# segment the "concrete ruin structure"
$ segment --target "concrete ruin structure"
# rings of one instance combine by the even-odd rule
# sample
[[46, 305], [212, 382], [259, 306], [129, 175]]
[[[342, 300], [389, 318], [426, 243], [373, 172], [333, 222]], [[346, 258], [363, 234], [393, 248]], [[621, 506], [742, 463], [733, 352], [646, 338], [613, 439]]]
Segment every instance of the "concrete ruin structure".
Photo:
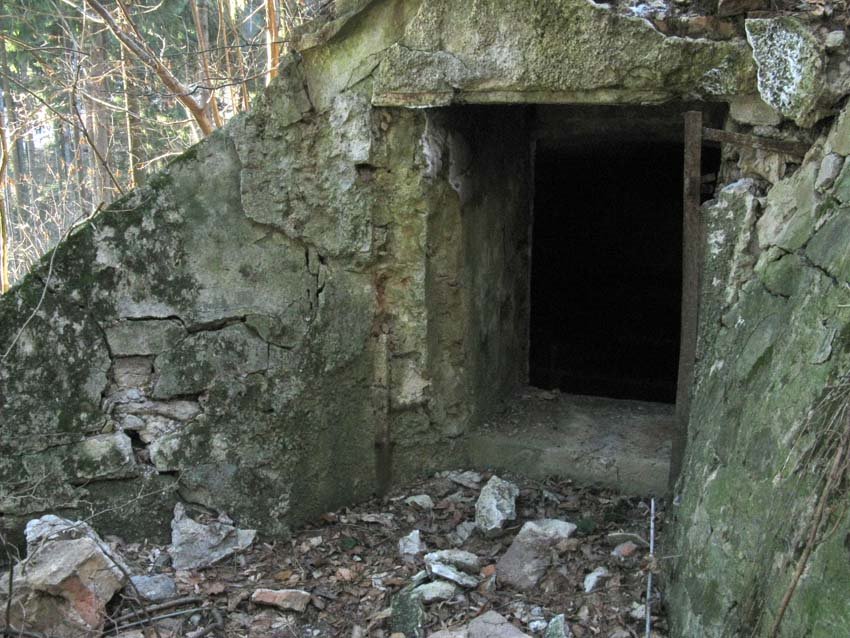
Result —
[[[767, 635], [784, 604], [781, 636], [850, 636], [850, 523], [841, 454], [847, 446], [846, 390], [850, 333], [850, 79], [847, 42], [818, 19], [795, 15], [705, 16], [674, 9], [660, 19], [649, 5], [596, 4], [588, 0], [337, 0], [331, 14], [302, 30], [277, 78], [250, 114], [237, 118], [177, 159], [155, 178], [79, 226], [0, 302], [0, 529], [14, 539], [27, 520], [45, 513], [87, 519], [100, 532], [164, 540], [176, 502], [200, 504], [272, 538], [330, 509], [367, 498], [406, 478], [450, 467], [494, 467], [541, 476], [551, 472], [656, 495], [670, 490], [672, 527], [662, 561], [674, 636]], [[783, 602], [801, 555], [810, 554], [789, 603]]]

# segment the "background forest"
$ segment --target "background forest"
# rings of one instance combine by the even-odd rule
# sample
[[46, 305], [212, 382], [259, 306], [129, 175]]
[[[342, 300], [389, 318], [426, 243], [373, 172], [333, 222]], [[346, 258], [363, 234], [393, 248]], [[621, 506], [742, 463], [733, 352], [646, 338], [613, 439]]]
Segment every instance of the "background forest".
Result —
[[322, 9], [322, 3], [301, 0], [0, 0], [0, 215], [0, 290], [4, 291], [22, 278], [32, 263], [52, 247], [73, 224], [145, 180], [146, 176], [238, 113], [248, 109], [253, 98], [274, 75], [278, 59], [286, 51], [287, 33]]

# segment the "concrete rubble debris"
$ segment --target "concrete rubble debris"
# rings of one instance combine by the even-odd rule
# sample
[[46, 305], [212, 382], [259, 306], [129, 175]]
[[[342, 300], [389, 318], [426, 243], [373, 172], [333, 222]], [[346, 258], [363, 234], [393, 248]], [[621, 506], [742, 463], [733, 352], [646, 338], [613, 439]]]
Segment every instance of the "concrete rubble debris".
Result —
[[521, 590], [529, 590], [537, 584], [552, 563], [552, 552], [556, 545], [572, 536], [576, 530], [575, 524], [555, 519], [543, 519], [525, 523], [506, 552], [497, 564], [497, 576], [501, 582]]
[[479, 583], [478, 577], [474, 575], [480, 570], [480, 559], [474, 554], [460, 550], [442, 550], [437, 552], [426, 554], [424, 559], [428, 573], [432, 576], [451, 581], [467, 588], [475, 588]]
[[459, 546], [466, 542], [472, 535], [477, 528], [475, 523], [471, 521], [466, 521], [459, 524], [454, 531], [448, 534], [448, 538], [449, 542], [456, 546]]
[[[118, 557], [113, 558], [108, 546], [87, 524], [63, 519], [53, 515], [48, 515], [28, 523], [26, 530], [27, 558], [14, 568], [9, 622], [10, 626], [18, 629], [44, 633], [55, 638], [68, 638], [100, 632], [106, 618], [106, 604], [124, 586], [126, 569]], [[0, 594], [0, 601], [5, 609], [7, 603], [5, 586]], [[8, 582], [7, 574], [2, 576], [4, 583]]]
[[133, 596], [137, 594], [144, 599], [153, 602], [160, 602], [175, 597], [177, 593], [176, 584], [173, 578], [165, 574], [159, 574], [157, 575], [140, 575], [131, 577], [131, 585], [127, 586], [126, 591], [128, 595]]
[[415, 495], [406, 498], [404, 502], [409, 505], [418, 507], [424, 510], [428, 510], [433, 509], [434, 505], [433, 499], [428, 494], [421, 494]]
[[304, 612], [306, 609], [311, 599], [311, 594], [307, 591], [296, 589], [287, 589], [277, 590], [261, 588], [254, 591], [251, 597], [251, 601], [258, 604], [272, 606], [285, 611]]
[[400, 539], [398, 543], [399, 549], [399, 553], [403, 559], [410, 560], [418, 554], [427, 550], [425, 543], [421, 539], [420, 530], [416, 529]]
[[518, 629], [513, 625], [502, 615], [494, 611], [489, 611], [470, 622], [468, 626], [468, 638], [528, 638], [528, 635]]
[[480, 473], [473, 471], [454, 471], [452, 472], [447, 472], [445, 475], [449, 480], [457, 484], [470, 489], [478, 489], [482, 480], [482, 477]]
[[516, 520], [516, 499], [519, 494], [519, 489], [515, 484], [501, 479], [494, 475], [482, 489], [476, 504], [476, 510], [475, 521], [478, 528], [487, 538], [493, 538], [503, 533], [503, 529], [507, 522]]
[[397, 593], [393, 598], [391, 604], [391, 631], [401, 633], [405, 638], [424, 638], [425, 633], [423, 627], [425, 619], [425, 612], [420, 598], [413, 594], [414, 588], [409, 585]]
[[607, 568], [603, 567], [598, 567], [586, 576], [583, 584], [585, 593], [590, 593], [594, 591], [603, 580], [607, 579], [611, 575]]
[[568, 623], [567, 622], [564, 614], [559, 614], [551, 619], [544, 634], [544, 638], [573, 638], [574, 635]]
[[168, 550], [172, 558], [173, 567], [178, 570], [200, 569], [211, 565], [237, 552], [249, 548], [256, 537], [256, 530], [243, 530], [218, 521], [205, 525], [195, 521], [188, 516], [182, 503], [176, 503], [174, 510], [174, 517], [172, 521], [172, 542]]
[[439, 580], [423, 584], [416, 587], [412, 590], [412, 595], [419, 598], [423, 603], [428, 604], [435, 602], [450, 600], [458, 593], [459, 589], [455, 584], [442, 580]]
[[638, 549], [638, 545], [631, 541], [626, 541], [616, 546], [612, 551], [611, 555], [621, 559], [627, 558], [635, 553]]

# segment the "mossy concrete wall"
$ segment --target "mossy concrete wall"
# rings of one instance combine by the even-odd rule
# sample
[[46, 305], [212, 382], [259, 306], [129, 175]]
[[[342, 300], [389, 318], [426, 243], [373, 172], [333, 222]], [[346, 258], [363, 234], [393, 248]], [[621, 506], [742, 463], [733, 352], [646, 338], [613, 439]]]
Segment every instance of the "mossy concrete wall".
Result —
[[363, 0], [337, 3], [334, 18], [312, 26], [252, 114], [238, 118], [174, 162], [157, 177], [82, 225], [0, 302], [0, 384], [0, 511], [3, 529], [19, 529], [25, 520], [47, 511], [89, 517], [101, 531], [163, 540], [176, 498], [226, 512], [242, 526], [279, 536], [293, 523], [383, 489], [392, 479], [463, 461], [463, 436], [491, 396], [525, 378], [530, 151], [522, 111], [456, 116], [386, 106], [439, 106], [454, 102], [532, 102], [537, 100], [634, 103], [687, 96], [711, 98], [754, 90], [755, 69], [743, 38], [726, 42], [663, 37], [646, 22], [579, 0], [457, 3], [446, 0]]
[[[850, 159], [850, 109], [846, 109], [827, 134], [820, 138], [796, 172], [763, 191], [754, 180], [744, 179], [728, 186], [702, 209], [707, 227], [706, 259], [701, 306], [700, 351], [683, 476], [676, 492], [674, 539], [664, 553], [672, 556], [668, 604], [676, 636], [769, 636], [804, 551], [840, 436], [850, 427], [847, 415], [850, 333]], [[850, 635], [850, 561], [847, 495], [844, 482], [828, 501], [827, 516], [780, 627], [780, 636], [830, 637]]]

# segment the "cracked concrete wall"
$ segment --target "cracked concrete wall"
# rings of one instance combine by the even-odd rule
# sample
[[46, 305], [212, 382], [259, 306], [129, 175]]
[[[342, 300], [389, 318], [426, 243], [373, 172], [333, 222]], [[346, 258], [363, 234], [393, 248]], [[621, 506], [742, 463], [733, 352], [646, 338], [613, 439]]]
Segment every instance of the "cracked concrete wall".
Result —
[[[673, 556], [668, 594], [675, 635], [720, 637], [769, 635], [805, 544], [839, 436], [848, 426], [845, 413], [850, 349], [850, 158], [850, 107], [846, 107], [826, 135], [820, 137], [797, 171], [766, 189], [764, 180], [742, 179], [725, 187], [703, 210], [707, 230], [698, 360], [688, 444], [682, 479], [676, 490], [674, 538], [664, 553]], [[825, 637], [850, 634], [850, 607], [846, 593], [850, 582], [850, 520], [843, 486], [832, 498], [825, 526], [784, 618], [779, 635]]]
[[430, 111], [424, 140], [429, 174], [433, 179], [430, 203], [427, 302], [433, 389], [443, 411], [437, 418], [448, 436], [462, 435], [477, 423], [481, 414], [528, 379], [530, 244], [532, 197], [532, 144], [530, 130], [531, 115], [528, 109], [512, 107], [451, 108]]

